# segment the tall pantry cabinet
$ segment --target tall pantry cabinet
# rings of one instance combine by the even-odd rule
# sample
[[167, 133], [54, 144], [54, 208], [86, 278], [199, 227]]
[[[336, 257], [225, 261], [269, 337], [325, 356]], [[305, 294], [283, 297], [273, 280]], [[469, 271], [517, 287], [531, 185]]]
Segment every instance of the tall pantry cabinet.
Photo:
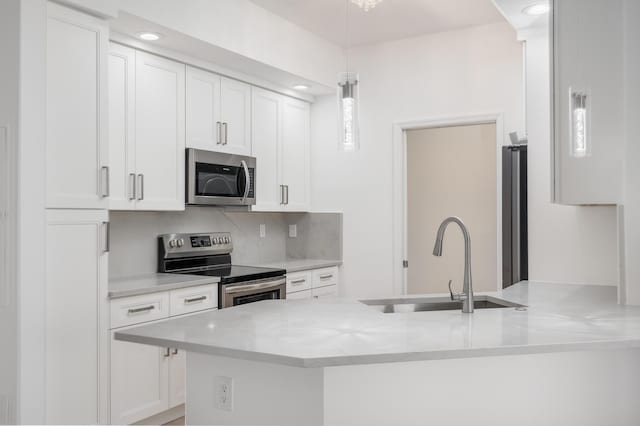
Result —
[[107, 321], [108, 317], [108, 221], [107, 200], [110, 192], [107, 131], [107, 77], [108, 27], [105, 21], [53, 3], [47, 3], [47, 29], [46, 52], [47, 97], [46, 148], [47, 163], [46, 180], [46, 287], [45, 420], [47, 424], [95, 424], [108, 422], [107, 389], [108, 360], [104, 358], [108, 347]]

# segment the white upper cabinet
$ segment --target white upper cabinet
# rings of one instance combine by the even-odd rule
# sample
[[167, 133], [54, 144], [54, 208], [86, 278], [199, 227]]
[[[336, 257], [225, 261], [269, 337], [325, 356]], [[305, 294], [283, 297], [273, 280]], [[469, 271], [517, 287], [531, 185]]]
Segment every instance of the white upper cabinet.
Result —
[[185, 146], [185, 65], [180, 63], [137, 51], [136, 56], [136, 133], [136, 163], [138, 191], [137, 196], [138, 209], [147, 210], [184, 210]]
[[223, 77], [213, 73], [192, 67], [187, 67], [186, 123], [187, 147], [213, 151], [225, 152], [243, 155], [249, 155], [251, 151], [251, 85]]
[[211, 151], [220, 149], [222, 142], [220, 110], [220, 76], [192, 67], [187, 67], [186, 74], [186, 96], [187, 102], [186, 111], [187, 147]]
[[282, 183], [285, 187], [285, 210], [302, 211], [308, 210], [309, 204], [309, 192], [310, 160], [309, 156], [310, 144], [310, 107], [308, 103], [287, 97], [284, 97], [283, 113], [282, 150], [281, 156], [282, 160]]
[[109, 60], [109, 151], [112, 176], [112, 196], [108, 207], [113, 210], [148, 210], [169, 211], [184, 210], [185, 148], [185, 65], [116, 44], [111, 44]]
[[136, 168], [135, 161], [135, 50], [113, 43], [110, 46], [109, 65], [109, 140], [110, 175], [111, 183], [109, 205], [110, 209], [122, 210], [135, 209], [135, 186]]
[[223, 151], [233, 153], [247, 155], [251, 152], [251, 86], [245, 83], [222, 77], [221, 80], [221, 105], [222, 137]]
[[47, 183], [47, 199], [46, 204], [48, 208], [106, 208], [109, 185], [107, 126], [107, 75], [108, 27], [104, 21], [48, 2], [47, 9], [47, 37], [46, 41], [47, 81], [47, 121], [46, 125]]
[[279, 166], [280, 162], [279, 157], [280, 142], [282, 131], [282, 119], [283, 97], [273, 92], [261, 89], [254, 88], [252, 104], [253, 156], [257, 158], [256, 203], [252, 210], [279, 211], [283, 206], [283, 193], [281, 185]]
[[623, 147], [623, 30], [621, 25], [623, 10], [622, 0], [603, 1], [599, 0], [554, 0], [553, 5], [553, 80], [554, 138], [552, 172], [553, 201], [562, 204], [617, 204], [621, 201], [622, 185]]
[[310, 108], [308, 103], [261, 89], [253, 88], [253, 112], [252, 116], [253, 154], [257, 159], [257, 200], [253, 211], [307, 211], [309, 206], [309, 158]]

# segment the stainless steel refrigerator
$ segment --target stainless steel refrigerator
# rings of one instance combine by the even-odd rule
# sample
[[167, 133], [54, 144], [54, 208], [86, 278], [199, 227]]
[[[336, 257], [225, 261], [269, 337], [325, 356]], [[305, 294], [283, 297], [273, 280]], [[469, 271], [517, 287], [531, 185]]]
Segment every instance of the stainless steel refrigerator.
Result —
[[528, 242], [527, 201], [527, 145], [513, 145], [502, 148], [502, 239], [503, 261], [503, 289], [520, 281], [528, 279]]

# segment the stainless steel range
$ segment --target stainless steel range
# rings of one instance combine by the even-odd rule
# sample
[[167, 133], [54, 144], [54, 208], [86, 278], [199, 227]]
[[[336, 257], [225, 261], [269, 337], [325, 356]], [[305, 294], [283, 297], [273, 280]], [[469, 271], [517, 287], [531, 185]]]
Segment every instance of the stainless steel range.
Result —
[[219, 309], [263, 300], [286, 299], [286, 273], [285, 269], [279, 269], [232, 265], [231, 260], [231, 253], [233, 249], [233, 243], [230, 233], [196, 233], [194, 234], [165, 234], [158, 237], [159, 246], [158, 271], [162, 273], [176, 273], [212, 276], [220, 278], [218, 294], [218, 301]]

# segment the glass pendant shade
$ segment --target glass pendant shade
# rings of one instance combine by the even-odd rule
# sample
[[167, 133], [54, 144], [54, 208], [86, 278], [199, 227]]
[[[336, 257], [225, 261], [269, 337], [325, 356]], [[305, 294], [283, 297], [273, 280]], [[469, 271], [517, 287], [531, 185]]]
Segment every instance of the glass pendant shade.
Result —
[[339, 150], [347, 152], [351, 152], [359, 150], [359, 82], [357, 73], [349, 72], [340, 74], [339, 78], [337, 94], [338, 103], [339, 143]]

